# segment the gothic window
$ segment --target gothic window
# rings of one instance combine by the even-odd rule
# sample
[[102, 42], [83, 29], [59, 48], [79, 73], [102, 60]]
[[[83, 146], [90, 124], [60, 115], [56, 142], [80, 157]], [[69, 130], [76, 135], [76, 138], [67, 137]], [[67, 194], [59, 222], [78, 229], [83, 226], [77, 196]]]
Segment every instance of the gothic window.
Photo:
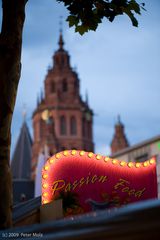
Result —
[[65, 78], [62, 83], [62, 90], [63, 92], [67, 92], [68, 88], [67, 82]]
[[55, 93], [56, 89], [55, 86], [55, 82], [52, 82], [51, 85], [51, 93]]
[[60, 134], [62, 135], [66, 135], [67, 129], [66, 123], [66, 119], [65, 116], [61, 116], [60, 119]]
[[73, 115], [70, 120], [70, 129], [71, 135], [76, 135], [77, 133], [77, 126], [76, 119]]

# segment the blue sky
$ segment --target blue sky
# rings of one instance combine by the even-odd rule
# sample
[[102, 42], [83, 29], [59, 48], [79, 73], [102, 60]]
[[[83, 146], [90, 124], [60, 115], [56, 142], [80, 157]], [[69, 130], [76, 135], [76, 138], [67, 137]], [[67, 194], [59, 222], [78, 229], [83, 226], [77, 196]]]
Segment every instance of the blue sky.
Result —
[[[94, 140], [96, 147], [95, 152], [103, 154], [109, 154], [109, 146], [113, 135], [115, 122], [118, 114], [121, 114], [121, 119], [125, 126], [125, 132], [131, 145], [160, 134], [160, 113], [159, 109], [160, 97], [160, 49], [159, 45], [160, 33], [160, 0], [145, 0], [147, 12], [142, 12], [142, 15], [137, 17], [139, 21], [139, 28], [132, 27], [130, 20], [125, 16], [119, 16], [112, 24], [105, 19], [96, 32], [90, 32], [82, 36], [74, 33], [74, 29], [69, 29], [67, 23], [64, 23], [63, 30], [63, 34], [65, 42], [65, 49], [69, 51], [72, 66], [77, 68], [78, 74], [81, 81], [81, 94], [84, 98], [86, 90], [88, 90], [90, 107], [95, 111], [94, 124]], [[22, 64], [22, 72], [18, 92], [12, 127], [12, 152], [22, 124], [22, 117], [23, 105], [26, 104], [27, 114], [27, 122], [32, 133], [32, 113], [36, 106], [37, 95], [43, 87], [43, 82], [48, 68], [52, 62], [52, 56], [57, 47], [59, 32], [59, 16], [63, 15], [65, 20], [67, 12], [63, 5], [53, 0], [29, 0], [26, 10], [26, 18], [23, 37]]]

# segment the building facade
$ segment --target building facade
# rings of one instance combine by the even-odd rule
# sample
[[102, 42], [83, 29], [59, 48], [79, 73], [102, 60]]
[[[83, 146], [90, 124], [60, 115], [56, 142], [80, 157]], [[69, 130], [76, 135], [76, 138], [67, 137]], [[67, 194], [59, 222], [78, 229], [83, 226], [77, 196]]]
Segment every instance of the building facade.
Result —
[[42, 97], [35, 110], [33, 114], [33, 128], [34, 136], [32, 152], [32, 173], [34, 178], [36, 166], [37, 164], [38, 156], [43, 150], [46, 145], [50, 155], [54, 154], [59, 151], [67, 149], [82, 149], [88, 151], [94, 151], [93, 136], [92, 132], [93, 120], [93, 112], [90, 108], [87, 101], [83, 101], [80, 95], [80, 82], [77, 74], [72, 68], [70, 64], [70, 57], [67, 51], [63, 48], [64, 43], [63, 40], [62, 33], [60, 33], [59, 42], [59, 47], [53, 56], [53, 67], [49, 69], [45, 78], [44, 85], [44, 97]]
[[[111, 157], [114, 158], [128, 162], [143, 162], [153, 157], [153, 156], [156, 157], [157, 173], [158, 192], [158, 196], [160, 199], [160, 135], [159, 135], [152, 138], [139, 143], [131, 146], [128, 145], [128, 146], [124, 144], [124, 147], [117, 148], [117, 151], [112, 151], [116, 149], [114, 148], [113, 147], [113, 142], [112, 140], [111, 146], [112, 152]], [[121, 134], [121, 142], [123, 138], [123, 140], [125, 144], [124, 131], [124, 125], [123, 128], [123, 134]], [[114, 137], [115, 139], [117, 129], [115, 126], [115, 133]], [[116, 142], [119, 140], [117, 139], [115, 142]]]

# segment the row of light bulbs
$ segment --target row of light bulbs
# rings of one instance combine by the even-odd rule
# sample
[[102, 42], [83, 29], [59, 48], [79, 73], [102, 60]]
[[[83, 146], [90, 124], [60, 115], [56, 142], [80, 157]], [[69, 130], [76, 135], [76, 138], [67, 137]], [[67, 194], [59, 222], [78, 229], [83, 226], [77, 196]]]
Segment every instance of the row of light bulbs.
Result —
[[[95, 158], [98, 160], [102, 159], [106, 162], [111, 161], [111, 163], [115, 165], [119, 165], [123, 167], [123, 166], [127, 166], [130, 168], [134, 167], [138, 168], [142, 167], [146, 167], [155, 163], [155, 158], [153, 157], [149, 160], [146, 161], [142, 163], [138, 163], [130, 162], [128, 163], [124, 161], [116, 160], [118, 159], [113, 159], [109, 157], [105, 157], [99, 154], [97, 154], [97, 155], [91, 152], [87, 153], [89, 152], [74, 150], [65, 150], [65, 151], [58, 153], [52, 157], [48, 159], [43, 169], [45, 170], [45, 173], [42, 174], [42, 178], [45, 180], [47, 180], [48, 176], [47, 172], [50, 168], [50, 164], [53, 164], [55, 160], [56, 159], [54, 158], [59, 159], [63, 156], [67, 156], [71, 155], [74, 156], [76, 155], [83, 156], [85, 155], [89, 157], [87, 158]], [[49, 203], [47, 202], [49, 201], [45, 199], [43, 199], [48, 197], [48, 192], [46, 192], [46, 190], [48, 187], [48, 183], [43, 183], [42, 186], [44, 190], [44, 192], [42, 192], [42, 200], [43, 204]]]

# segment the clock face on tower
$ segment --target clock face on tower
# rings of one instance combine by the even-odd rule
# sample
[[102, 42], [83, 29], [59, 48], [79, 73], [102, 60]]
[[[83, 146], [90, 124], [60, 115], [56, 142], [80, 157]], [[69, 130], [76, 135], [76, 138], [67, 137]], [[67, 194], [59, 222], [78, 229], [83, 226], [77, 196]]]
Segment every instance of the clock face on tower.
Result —
[[45, 121], [47, 121], [49, 118], [49, 111], [47, 109], [43, 111], [41, 115], [41, 118]]

